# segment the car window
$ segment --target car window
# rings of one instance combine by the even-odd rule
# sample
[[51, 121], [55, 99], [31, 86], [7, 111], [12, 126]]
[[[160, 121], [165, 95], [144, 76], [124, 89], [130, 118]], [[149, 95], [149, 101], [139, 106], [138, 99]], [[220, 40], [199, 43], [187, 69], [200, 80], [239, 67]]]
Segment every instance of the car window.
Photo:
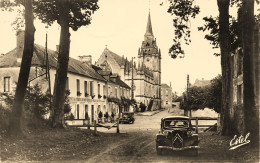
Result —
[[165, 128], [169, 128], [184, 127], [188, 127], [189, 125], [188, 120], [165, 120], [164, 122], [164, 126]]

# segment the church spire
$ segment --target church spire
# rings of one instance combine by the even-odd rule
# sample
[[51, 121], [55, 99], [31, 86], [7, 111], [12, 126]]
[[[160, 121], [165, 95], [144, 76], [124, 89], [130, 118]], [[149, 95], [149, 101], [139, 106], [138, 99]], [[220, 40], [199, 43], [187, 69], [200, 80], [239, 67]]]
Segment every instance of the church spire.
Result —
[[151, 21], [150, 10], [149, 12], [147, 24], [145, 36], [153, 36], [152, 27]]

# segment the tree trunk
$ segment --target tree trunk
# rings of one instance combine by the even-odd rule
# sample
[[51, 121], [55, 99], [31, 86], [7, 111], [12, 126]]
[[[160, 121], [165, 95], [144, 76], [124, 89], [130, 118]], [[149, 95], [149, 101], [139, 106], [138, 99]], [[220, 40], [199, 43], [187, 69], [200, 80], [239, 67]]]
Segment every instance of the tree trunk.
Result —
[[230, 51], [230, 42], [229, 21], [229, 6], [230, 0], [218, 0], [217, 3], [218, 3], [219, 15], [219, 40], [221, 55], [221, 59], [222, 79], [222, 94], [221, 115], [221, 134], [224, 135], [230, 135], [232, 132], [232, 126], [230, 114], [230, 110], [232, 106], [232, 86], [231, 67], [231, 63], [230, 58], [231, 60]]
[[246, 132], [250, 132], [251, 134], [251, 140], [253, 143], [258, 145], [259, 141], [258, 142], [259, 136], [259, 118], [258, 114], [259, 114], [258, 110], [256, 107], [255, 96], [254, 69], [254, 48], [253, 44], [254, 40], [254, 24], [255, 26], [254, 17], [254, 0], [243, 0], [242, 17], [242, 31], [243, 51], [244, 49], [243, 56], [244, 54], [243, 61], [243, 82], [244, 86], [243, 93], [243, 99], [245, 118], [245, 128]]
[[21, 134], [21, 121], [22, 113], [24, 102], [25, 95], [29, 77], [30, 72], [31, 62], [33, 56], [34, 46], [34, 38], [35, 28], [33, 23], [32, 2], [31, 0], [26, 0], [24, 4], [25, 8], [25, 33], [24, 46], [22, 60], [19, 74], [17, 87], [16, 90], [14, 102], [12, 110], [12, 113], [9, 120], [9, 134], [12, 135], [17, 135]]
[[52, 127], [57, 128], [63, 128], [65, 127], [64, 118], [64, 109], [65, 95], [65, 91], [67, 76], [69, 57], [70, 38], [69, 27], [69, 21], [68, 17], [69, 11], [69, 6], [68, 0], [58, 0], [57, 2], [57, 6], [59, 14], [59, 21], [58, 21], [61, 27], [60, 38], [60, 45], [59, 50], [57, 67], [56, 72], [54, 89], [53, 108], [53, 112], [51, 120], [52, 120]]

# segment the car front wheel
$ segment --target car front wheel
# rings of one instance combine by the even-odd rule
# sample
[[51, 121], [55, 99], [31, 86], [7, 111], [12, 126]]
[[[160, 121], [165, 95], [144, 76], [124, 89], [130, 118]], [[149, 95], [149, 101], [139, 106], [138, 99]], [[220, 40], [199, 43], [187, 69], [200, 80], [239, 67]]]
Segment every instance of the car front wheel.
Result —
[[162, 149], [157, 147], [159, 146], [157, 142], [156, 143], [156, 149], [157, 155], [162, 155]]

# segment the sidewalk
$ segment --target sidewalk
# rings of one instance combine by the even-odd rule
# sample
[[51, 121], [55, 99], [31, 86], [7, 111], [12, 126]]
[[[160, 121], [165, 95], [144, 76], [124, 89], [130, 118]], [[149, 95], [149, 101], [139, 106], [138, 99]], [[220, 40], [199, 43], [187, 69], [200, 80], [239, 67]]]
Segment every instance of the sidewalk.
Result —
[[140, 112], [136, 112], [135, 115], [140, 116], [152, 116], [160, 112], [165, 110], [166, 109], [162, 109], [160, 110], [150, 111]]

